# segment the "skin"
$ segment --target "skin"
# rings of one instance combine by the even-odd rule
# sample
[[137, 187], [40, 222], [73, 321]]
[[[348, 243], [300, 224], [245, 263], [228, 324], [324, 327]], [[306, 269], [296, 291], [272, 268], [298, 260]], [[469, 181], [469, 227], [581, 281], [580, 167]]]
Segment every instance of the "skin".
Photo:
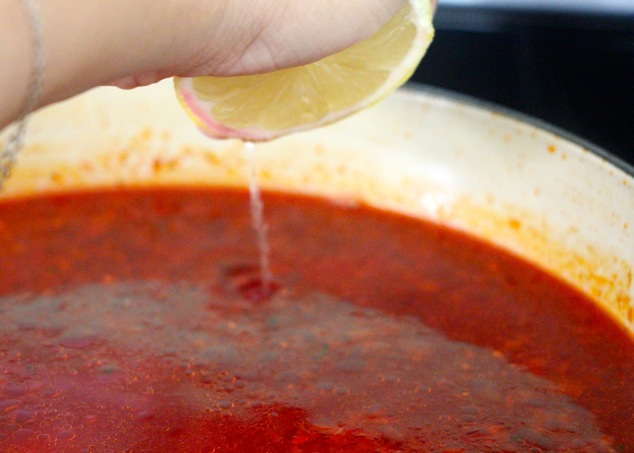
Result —
[[[175, 1], [133, 0], [38, 0], [43, 29], [46, 65], [39, 107], [71, 97], [96, 86], [111, 84], [124, 88], [146, 85], [171, 76], [230, 75], [254, 74], [309, 63], [344, 49], [372, 35], [405, 4], [405, 0], [182, 0]], [[0, 42], [0, 61], [4, 62], [0, 74], [0, 128], [18, 118], [27, 93], [33, 58], [29, 21], [22, 0], [1, 0], [0, 24], [3, 36]]]

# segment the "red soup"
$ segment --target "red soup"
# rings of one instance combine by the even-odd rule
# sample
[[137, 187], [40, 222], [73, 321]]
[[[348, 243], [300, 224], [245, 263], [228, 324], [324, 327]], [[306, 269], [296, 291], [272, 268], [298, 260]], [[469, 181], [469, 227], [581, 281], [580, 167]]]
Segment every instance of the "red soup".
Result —
[[432, 452], [529, 451], [634, 451], [634, 341], [582, 295], [546, 273], [487, 244], [433, 224], [360, 206], [342, 206], [316, 199], [270, 193], [265, 196], [275, 286], [268, 297], [262, 297], [257, 252], [248, 212], [248, 196], [241, 191], [180, 189], [136, 190], [70, 194], [1, 202], [0, 208], [0, 452], [124, 452], [323, 452], [428, 451]]

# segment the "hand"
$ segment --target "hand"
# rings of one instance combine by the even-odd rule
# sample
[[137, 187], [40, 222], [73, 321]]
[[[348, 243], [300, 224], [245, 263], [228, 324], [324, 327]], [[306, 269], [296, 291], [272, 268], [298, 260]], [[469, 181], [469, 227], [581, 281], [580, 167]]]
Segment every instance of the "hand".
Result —
[[169, 41], [171, 45], [162, 58], [154, 62], [155, 67], [150, 71], [126, 77], [115, 82], [119, 86], [128, 88], [148, 84], [173, 75], [186, 76], [214, 75], [221, 76], [260, 73], [287, 67], [302, 65], [322, 58], [345, 48], [373, 34], [405, 4], [405, 0], [235, 0], [228, 2], [220, 2], [216, 0], [200, 1], [191, 1], [178, 17], [167, 11], [164, 15], [172, 22], [173, 34]]
[[[343, 49], [373, 34], [405, 4], [405, 0], [177, 0], [171, 1], [141, 0], [55, 0], [38, 0], [44, 29], [44, 49], [46, 56], [46, 68], [40, 106], [67, 98], [98, 85], [112, 84], [127, 88], [146, 85], [171, 76], [232, 75], [258, 73], [312, 62]], [[0, 41], [0, 61], [7, 62], [0, 73], [0, 127], [17, 118], [27, 91], [33, 51], [29, 37], [29, 24], [21, 0], [9, 0], [0, 17], [0, 28], [8, 38]]]

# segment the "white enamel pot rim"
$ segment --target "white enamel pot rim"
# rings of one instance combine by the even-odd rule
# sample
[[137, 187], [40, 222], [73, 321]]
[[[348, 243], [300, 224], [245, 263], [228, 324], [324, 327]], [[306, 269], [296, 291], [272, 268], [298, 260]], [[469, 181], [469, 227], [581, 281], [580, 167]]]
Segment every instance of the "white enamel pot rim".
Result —
[[[319, 195], [348, 203], [361, 202], [431, 220], [463, 230], [505, 248], [558, 275], [594, 298], [630, 331], [634, 332], [634, 289], [631, 276], [634, 265], [634, 170], [613, 156], [559, 130], [512, 112], [441, 91], [409, 86], [376, 106], [337, 124], [257, 146], [259, 176], [263, 188]], [[170, 81], [131, 91], [101, 88], [36, 113], [31, 122], [27, 145], [2, 197], [29, 195], [53, 191], [99, 187], [165, 185], [247, 186], [248, 164], [241, 142], [210, 140], [199, 133], [177, 104]]]
[[533, 116], [490, 102], [475, 97], [460, 93], [424, 84], [414, 83], [410, 83], [404, 88], [414, 91], [420, 91], [441, 97], [448, 98], [460, 103], [471, 105], [480, 109], [499, 114], [526, 124], [559, 137], [564, 140], [568, 141], [575, 144], [580, 148], [588, 151], [626, 173], [628, 175], [634, 177], [634, 166], [612, 154], [608, 150], [569, 131]]

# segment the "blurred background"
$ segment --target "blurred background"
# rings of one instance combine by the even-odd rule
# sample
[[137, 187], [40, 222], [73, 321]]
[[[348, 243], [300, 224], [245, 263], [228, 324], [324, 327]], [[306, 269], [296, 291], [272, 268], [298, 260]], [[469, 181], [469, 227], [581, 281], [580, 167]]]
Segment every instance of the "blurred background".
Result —
[[462, 93], [527, 114], [559, 127], [599, 146], [634, 166], [634, 0], [440, 0], [435, 22], [437, 30], [436, 38], [412, 81]]

